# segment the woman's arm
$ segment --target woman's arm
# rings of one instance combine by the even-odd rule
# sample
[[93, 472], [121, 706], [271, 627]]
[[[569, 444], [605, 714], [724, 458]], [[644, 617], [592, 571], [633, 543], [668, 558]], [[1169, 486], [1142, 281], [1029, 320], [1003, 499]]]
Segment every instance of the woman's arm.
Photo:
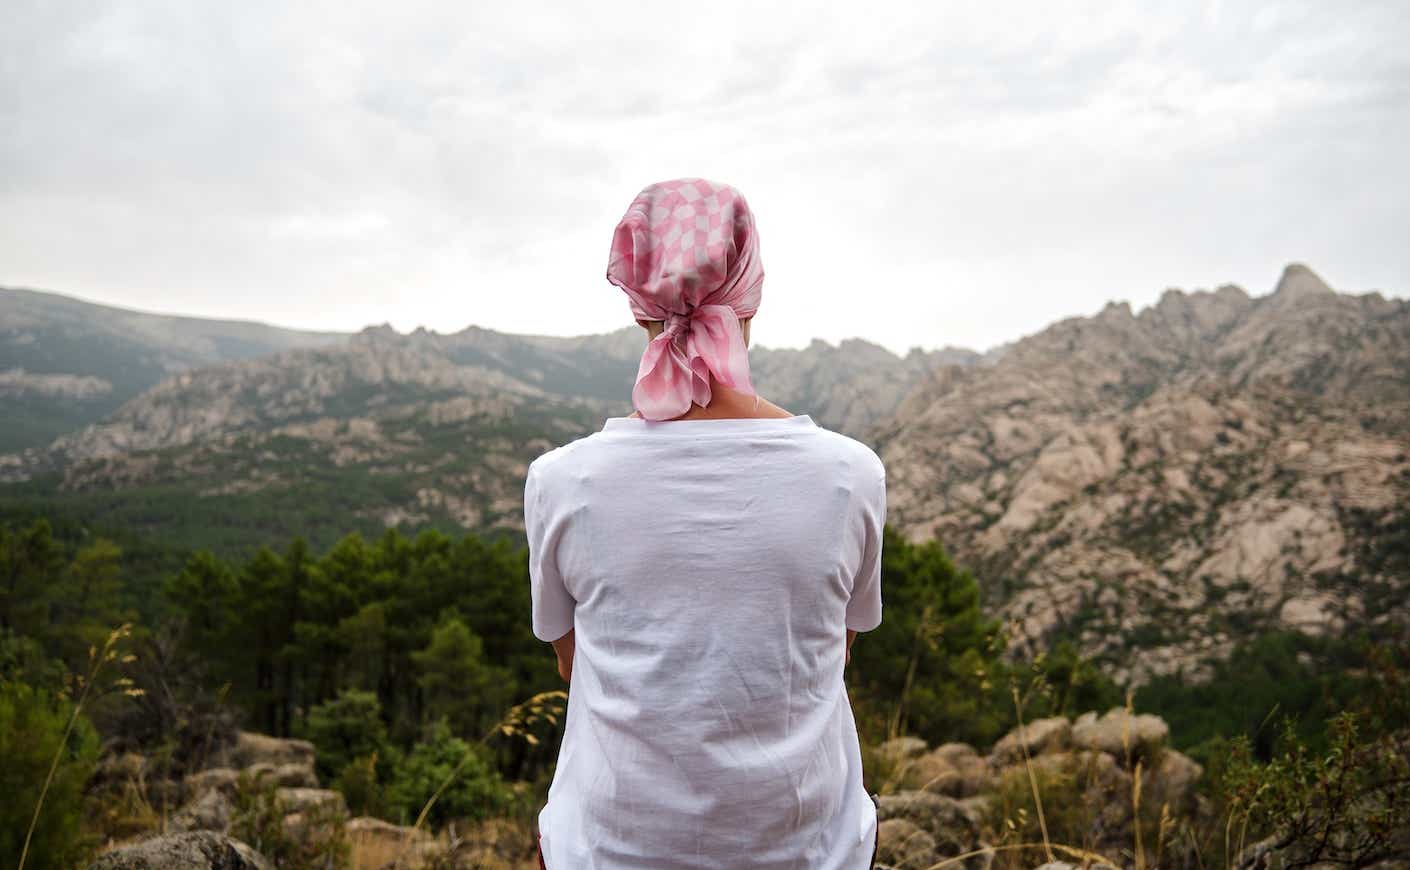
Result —
[[854, 630], [848, 629], [847, 631], [845, 664], [850, 663], [850, 650], [853, 642], [858, 632]]
[[574, 651], [574, 629], [570, 629], [567, 633], [552, 643], [557, 659], [559, 674], [565, 682], [570, 682]]

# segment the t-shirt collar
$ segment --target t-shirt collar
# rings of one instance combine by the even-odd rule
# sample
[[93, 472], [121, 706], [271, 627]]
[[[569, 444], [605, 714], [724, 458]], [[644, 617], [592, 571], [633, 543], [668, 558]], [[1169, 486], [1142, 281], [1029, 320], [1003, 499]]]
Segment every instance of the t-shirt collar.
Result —
[[798, 429], [817, 426], [809, 414], [801, 414], [788, 417], [770, 418], [705, 418], [653, 421], [635, 417], [607, 417], [602, 431], [678, 431], [696, 434], [714, 432], [747, 432]]

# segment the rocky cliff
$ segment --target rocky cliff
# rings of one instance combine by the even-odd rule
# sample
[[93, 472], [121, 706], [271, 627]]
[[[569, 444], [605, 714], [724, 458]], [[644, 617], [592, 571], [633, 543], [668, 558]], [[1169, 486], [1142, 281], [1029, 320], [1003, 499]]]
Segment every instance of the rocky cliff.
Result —
[[1068, 319], [1015, 344], [992, 366], [939, 369], [920, 383], [890, 420], [870, 432], [888, 468], [890, 520], [915, 539], [938, 537], [982, 579], [987, 600], [1010, 624], [1016, 651], [1033, 650], [1060, 634], [1075, 637], [1087, 653], [1106, 660], [1115, 678], [1139, 684], [1152, 675], [1180, 671], [1196, 678], [1237, 639], [1263, 627], [1288, 626], [1320, 633], [1407, 620], [1399, 602], [1410, 581], [1385, 550], [1410, 522], [1410, 304], [1376, 295], [1336, 294], [1306, 266], [1291, 265], [1270, 295], [1254, 297], [1231, 285], [1209, 292], [1168, 291], [1156, 305], [1136, 313], [1126, 304], [1111, 304], [1095, 317]]

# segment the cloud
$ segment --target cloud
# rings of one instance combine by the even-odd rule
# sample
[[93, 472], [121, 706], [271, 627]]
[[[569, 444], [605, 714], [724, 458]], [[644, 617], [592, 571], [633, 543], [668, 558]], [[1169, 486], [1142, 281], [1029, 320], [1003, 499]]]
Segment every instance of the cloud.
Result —
[[59, 3], [20, 3], [0, 37], [0, 207], [0, 283], [35, 285], [133, 306], [347, 330], [380, 321], [452, 331], [468, 324], [565, 335], [629, 323], [625, 298], [603, 280], [609, 232], [638, 188], [660, 178], [694, 174], [735, 183], [758, 212], [768, 280], [755, 338], [773, 346], [861, 335], [891, 346], [992, 345], [1116, 298], [1152, 302], [1165, 287], [1238, 282], [1263, 293], [1287, 260], [1307, 260], [1344, 289], [1404, 292], [1409, 284], [1410, 167], [1397, 153], [1410, 131], [1410, 22], [1395, 1], [1332, 8], [1306, 2], [1111, 9], [1098, 4], [817, 6], [813, 4], [619, 4], [496, 7], [448, 3]]

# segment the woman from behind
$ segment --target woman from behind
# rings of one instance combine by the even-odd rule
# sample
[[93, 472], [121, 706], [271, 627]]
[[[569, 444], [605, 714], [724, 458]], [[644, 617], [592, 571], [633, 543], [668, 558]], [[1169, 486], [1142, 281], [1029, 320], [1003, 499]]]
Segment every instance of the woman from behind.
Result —
[[885, 510], [885, 469], [871, 448], [764, 400], [752, 388], [747, 353], [749, 327], [760, 301], [763, 273], [754, 216], [736, 189], [700, 178], [651, 184], [636, 197], [614, 233], [606, 277], [622, 290], [648, 338], [632, 393], [634, 414], [606, 419], [603, 429], [538, 456], [529, 466], [525, 494], [534, 634], [554, 646], [569, 692], [564, 736], [547, 802], [538, 816], [541, 860], [547, 870], [655, 870], [739, 868], [866, 870], [876, 859], [876, 806], [863, 784], [857, 731], [843, 678], [852, 640], [881, 623], [880, 552]]

